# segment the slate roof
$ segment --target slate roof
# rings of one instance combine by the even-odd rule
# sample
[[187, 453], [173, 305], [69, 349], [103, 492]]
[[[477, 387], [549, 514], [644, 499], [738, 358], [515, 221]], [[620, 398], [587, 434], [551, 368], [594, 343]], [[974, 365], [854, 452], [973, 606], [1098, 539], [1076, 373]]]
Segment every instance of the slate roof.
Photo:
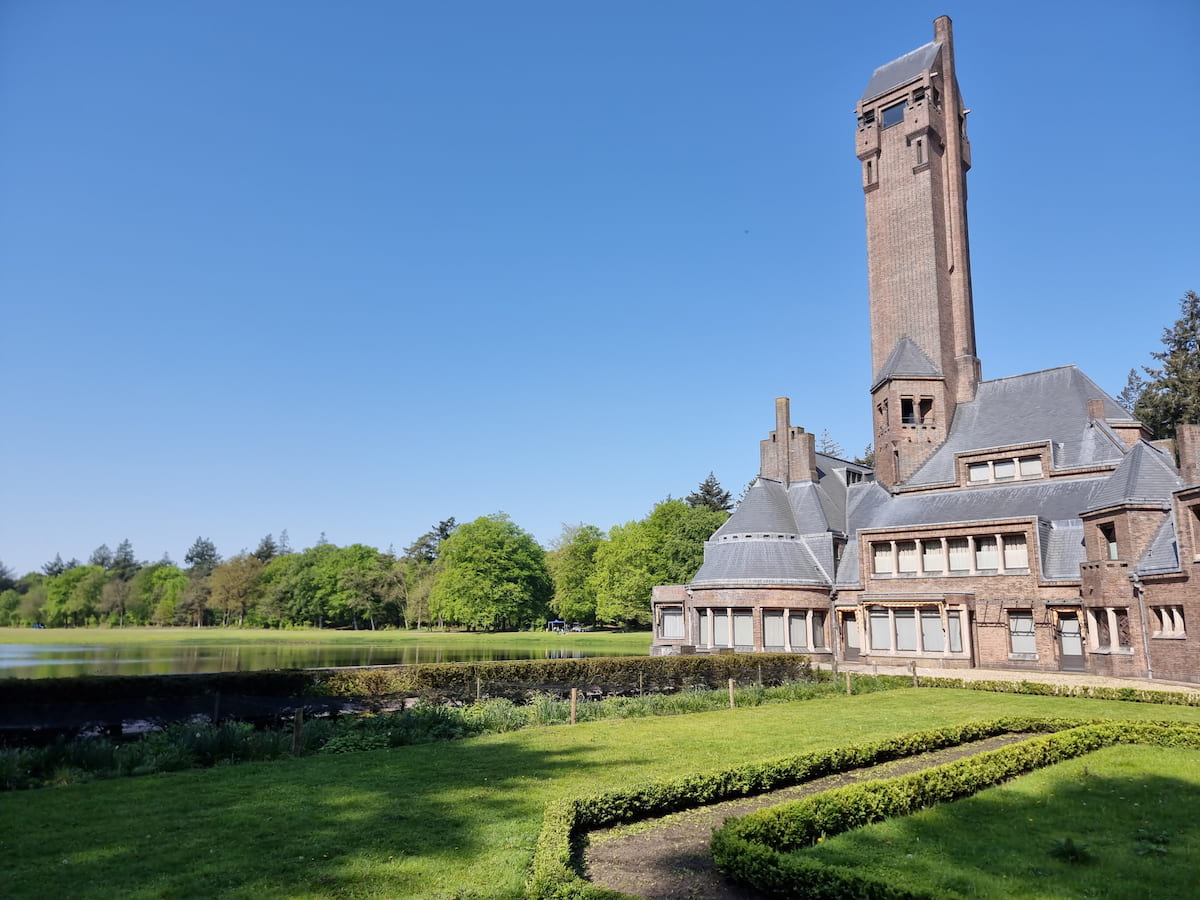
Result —
[[909, 479], [909, 485], [928, 485], [949, 483], [955, 480], [955, 453], [1017, 444], [1052, 441], [1055, 469], [1117, 463], [1125, 456], [1126, 446], [1105, 422], [1088, 419], [1087, 400], [1103, 399], [1105, 418], [1132, 422], [1127, 413], [1105, 392], [1073, 365], [1027, 374], [980, 382], [974, 401], [958, 404], [948, 439]]
[[1136, 565], [1135, 572], [1140, 575], [1159, 574], [1181, 571], [1174, 517], [1169, 517], [1162, 523]]
[[1160, 450], [1144, 442], [1140, 442], [1131, 449], [1094, 498], [1088, 510], [1102, 509], [1127, 503], [1169, 502], [1170, 494], [1184, 486], [1182, 480], [1176, 472], [1173, 462]]
[[[806, 541], [800, 538], [780, 539], [735, 539], [705, 542], [705, 559], [701, 568], [691, 582], [695, 587], [713, 584], [786, 585], [829, 585], [832, 581], [830, 573], [824, 570]], [[827, 537], [815, 534], [814, 538]]]
[[899, 339], [875, 379], [876, 384], [889, 377], [908, 376], [939, 376], [943, 374], [935, 363], [908, 337], [904, 336]]
[[904, 84], [917, 78], [932, 65], [941, 47], [940, 42], [931, 42], [908, 53], [876, 69], [861, 98], [864, 102], [882, 94], [893, 88]]

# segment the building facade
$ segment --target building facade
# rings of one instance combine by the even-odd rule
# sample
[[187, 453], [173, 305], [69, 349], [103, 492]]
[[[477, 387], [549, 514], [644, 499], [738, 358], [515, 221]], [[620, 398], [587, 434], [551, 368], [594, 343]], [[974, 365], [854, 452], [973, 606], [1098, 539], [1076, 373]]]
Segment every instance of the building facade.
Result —
[[828, 661], [1067, 671], [1200, 682], [1200, 426], [1180, 426], [1175, 441], [1158, 442], [1109, 395], [1073, 365], [985, 381], [976, 352], [966, 206], [970, 153], [964, 108], [955, 76], [951, 21], [944, 16], [934, 22], [934, 41], [875, 70], [857, 106], [856, 148], [865, 199], [872, 359], [871, 400], [875, 453], [874, 469], [817, 453], [812, 433], [792, 424], [788, 399], [775, 400], [775, 427], [760, 445], [760, 475], [729, 520], [706, 543], [703, 565], [689, 584], [659, 586], [653, 593], [654, 653], [795, 651]]

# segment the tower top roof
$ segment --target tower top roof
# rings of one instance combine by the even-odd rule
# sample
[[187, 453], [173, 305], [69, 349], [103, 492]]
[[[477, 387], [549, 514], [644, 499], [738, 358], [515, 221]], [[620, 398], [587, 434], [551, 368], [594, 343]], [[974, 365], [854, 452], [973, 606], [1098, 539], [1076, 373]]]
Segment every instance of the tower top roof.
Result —
[[941, 47], [941, 42], [934, 41], [920, 47], [876, 69], [861, 97], [860, 101], [868, 101], [894, 88], [914, 80], [932, 66]]

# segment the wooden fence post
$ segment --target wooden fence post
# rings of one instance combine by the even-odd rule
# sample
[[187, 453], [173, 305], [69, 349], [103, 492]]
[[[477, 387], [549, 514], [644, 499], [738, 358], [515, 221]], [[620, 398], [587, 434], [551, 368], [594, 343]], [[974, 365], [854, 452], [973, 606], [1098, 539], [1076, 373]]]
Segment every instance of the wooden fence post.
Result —
[[847, 696], [852, 695], [851, 674], [848, 670], [845, 673], [845, 687]]
[[917, 665], [915, 660], [911, 661], [912, 683], [914, 688], [919, 687], [919, 682], [917, 672]]
[[577, 719], [578, 688], [572, 686], [571, 690], [570, 711], [570, 724], [575, 726]]
[[302, 747], [303, 719], [303, 706], [296, 710], [294, 718], [294, 725], [292, 745], [292, 754], [299, 757]]
[[728, 679], [729, 703], [730, 709], [735, 709], [735, 704], [734, 694], [735, 686], [735, 681], [732, 677]]

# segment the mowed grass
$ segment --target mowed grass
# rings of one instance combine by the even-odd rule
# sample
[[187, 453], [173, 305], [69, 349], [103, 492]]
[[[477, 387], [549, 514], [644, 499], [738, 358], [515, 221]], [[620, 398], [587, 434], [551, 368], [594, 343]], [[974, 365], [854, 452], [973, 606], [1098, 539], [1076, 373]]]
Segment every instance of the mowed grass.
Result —
[[540, 728], [455, 742], [91, 783], [0, 795], [0, 884], [6, 897], [352, 897], [519, 898], [546, 803], [556, 799], [883, 737], [936, 726], [1014, 714], [1200, 721], [1200, 709], [937, 689], [907, 690], [655, 719], [624, 720]]
[[392, 630], [276, 629], [218, 628], [156, 628], [152, 627], [35, 629], [0, 627], [0, 644], [69, 645], [177, 644], [207, 645], [283, 643], [288, 644], [371, 644], [383, 646], [484, 647], [488, 645], [556, 649], [566, 643], [581, 649], [594, 649], [597, 654], [647, 654], [652, 639], [649, 632], [616, 633], [606, 632], [573, 632], [566, 635], [542, 632], [477, 633]]
[[910, 891], [942, 897], [1085, 898], [1190, 898], [1200, 895], [1200, 751], [1125, 745], [1107, 748], [1027, 775], [963, 800], [846, 833], [805, 852], [826, 863], [850, 868]]

